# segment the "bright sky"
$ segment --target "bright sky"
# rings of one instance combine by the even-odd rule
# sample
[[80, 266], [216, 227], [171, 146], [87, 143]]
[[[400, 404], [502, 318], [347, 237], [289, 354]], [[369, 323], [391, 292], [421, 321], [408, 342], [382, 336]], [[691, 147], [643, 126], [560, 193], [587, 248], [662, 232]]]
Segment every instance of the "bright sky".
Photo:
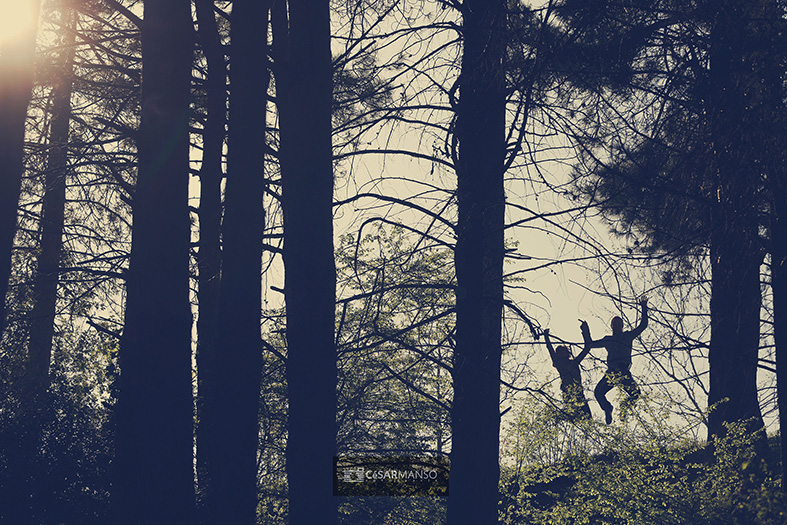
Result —
[[6, 43], [17, 41], [36, 29], [38, 22], [38, 0], [0, 0], [0, 47]]

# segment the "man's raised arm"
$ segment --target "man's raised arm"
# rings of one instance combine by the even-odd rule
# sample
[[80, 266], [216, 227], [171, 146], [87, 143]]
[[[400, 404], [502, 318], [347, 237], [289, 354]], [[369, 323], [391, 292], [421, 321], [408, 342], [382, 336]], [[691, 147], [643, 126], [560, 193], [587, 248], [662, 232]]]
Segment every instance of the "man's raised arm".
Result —
[[632, 339], [638, 337], [646, 328], [648, 324], [648, 306], [647, 297], [644, 296], [640, 298], [639, 302], [642, 308], [642, 312], [640, 322], [638, 326], [631, 331]]
[[605, 346], [604, 338], [595, 341], [591, 338], [589, 327], [586, 321], [580, 320], [581, 324], [580, 326], [584, 342], [584, 348], [588, 350], [588, 351], [592, 348], [601, 348]]
[[580, 329], [583, 337], [584, 345], [583, 350], [579, 353], [575, 359], [577, 363], [580, 363], [587, 355], [590, 351], [591, 347], [592, 339], [590, 334], [589, 327], [586, 321], [581, 321]]

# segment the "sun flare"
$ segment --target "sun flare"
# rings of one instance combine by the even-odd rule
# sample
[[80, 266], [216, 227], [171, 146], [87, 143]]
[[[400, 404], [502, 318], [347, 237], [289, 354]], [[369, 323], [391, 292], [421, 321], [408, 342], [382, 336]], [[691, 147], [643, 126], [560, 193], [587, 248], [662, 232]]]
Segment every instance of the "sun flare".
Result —
[[0, 0], [0, 44], [18, 40], [26, 36], [35, 31], [38, 21], [38, 0]]

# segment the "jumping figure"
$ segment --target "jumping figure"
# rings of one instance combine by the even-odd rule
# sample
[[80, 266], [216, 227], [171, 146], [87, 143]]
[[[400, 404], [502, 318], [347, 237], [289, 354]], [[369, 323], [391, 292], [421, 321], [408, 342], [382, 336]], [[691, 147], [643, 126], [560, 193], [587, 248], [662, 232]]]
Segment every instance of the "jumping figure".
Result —
[[584, 394], [582, 385], [580, 363], [589, 352], [591, 347], [587, 344], [589, 337], [588, 325], [583, 321], [581, 328], [583, 335], [588, 334], [585, 338], [586, 343], [582, 351], [573, 359], [569, 347], [565, 345], [560, 345], [555, 349], [551, 342], [549, 329], [544, 330], [545, 343], [550, 355], [553, 365], [558, 371], [561, 381], [561, 389], [566, 411], [571, 419], [580, 418], [590, 418], [591, 414], [589, 406]]
[[605, 424], [611, 424], [613, 407], [605, 395], [616, 385], [620, 385], [628, 397], [623, 403], [621, 409], [630, 406], [640, 397], [640, 390], [630, 371], [632, 360], [632, 346], [634, 339], [644, 331], [648, 323], [648, 309], [647, 300], [644, 296], [640, 301], [642, 312], [641, 320], [637, 327], [628, 331], [623, 330], [624, 323], [621, 317], [617, 316], [611, 320], [612, 335], [608, 335], [597, 341], [593, 341], [588, 330], [583, 332], [586, 347], [593, 348], [605, 347], [607, 351], [607, 370], [603, 377], [594, 390], [595, 396], [605, 415]]

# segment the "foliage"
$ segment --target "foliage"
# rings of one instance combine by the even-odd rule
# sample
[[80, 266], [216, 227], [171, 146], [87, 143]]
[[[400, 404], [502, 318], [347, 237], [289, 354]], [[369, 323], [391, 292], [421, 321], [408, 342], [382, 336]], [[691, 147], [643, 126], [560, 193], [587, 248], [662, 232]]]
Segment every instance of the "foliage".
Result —
[[[33, 484], [32, 497], [28, 503], [36, 520], [43, 523], [106, 523], [109, 498], [109, 467], [113, 452], [112, 409], [114, 398], [112, 388], [117, 371], [116, 364], [117, 341], [110, 336], [92, 331], [77, 331], [72, 327], [61, 327], [51, 372], [52, 384], [42, 400], [23, 397], [27, 391], [22, 368], [8, 369], [3, 377], [0, 394], [3, 403], [0, 407], [0, 492], [6, 494], [17, 485]], [[32, 447], [33, 465], [19, 465], [11, 455], [22, 446]], [[4, 517], [0, 509], [0, 521]]]
[[[285, 469], [286, 436], [287, 428], [287, 396], [285, 372], [285, 362], [270, 352], [265, 352], [264, 356], [265, 362], [260, 394], [258, 466], [258, 476], [257, 480], [258, 492], [257, 518], [258, 523], [273, 524], [287, 524], [287, 483]], [[281, 311], [269, 312], [275, 327], [265, 338], [273, 348], [283, 350], [286, 346], [283, 327], [283, 317]]]
[[[337, 256], [338, 282], [344, 296], [337, 313], [337, 337], [340, 342], [340, 371], [339, 448], [344, 452], [387, 454], [443, 454], [449, 441], [448, 402], [451, 396], [449, 359], [451, 354], [450, 338], [453, 330], [453, 300], [451, 254], [442, 249], [428, 248], [415, 243], [400, 228], [380, 229], [359, 239], [352, 236], [343, 237]], [[348, 498], [339, 505], [342, 523], [387, 523], [408, 524], [441, 522], [445, 509], [444, 500], [424, 498], [376, 498]]]
[[444, 523], [445, 506], [445, 498], [421, 498], [413, 497], [405, 498], [383, 497], [344, 498], [339, 508], [341, 525], [389, 524], [394, 525], [416, 525]]
[[[787, 508], [777, 476], [768, 462], [755, 459], [755, 436], [747, 434], [743, 424], [731, 424], [727, 435], [709, 444], [687, 439], [679, 429], [673, 429], [647, 406], [640, 409], [621, 426], [606, 427], [596, 422], [584, 422], [578, 426], [558, 420], [553, 410], [532, 401], [525, 406], [508, 437], [513, 443], [526, 427], [529, 442], [510, 448], [501, 476], [501, 521], [507, 524], [532, 523], [568, 524], [685, 524], [774, 525], [784, 523]], [[533, 450], [553, 450], [559, 448], [562, 456], [538, 456]], [[566, 446], [567, 435], [573, 436], [572, 446]]]
[[[443, 452], [449, 441], [447, 402], [450, 398], [450, 376], [447, 369], [453, 323], [452, 257], [446, 251], [416, 246], [403, 230], [381, 228], [358, 239], [353, 235], [344, 236], [336, 250], [339, 299], [336, 318], [339, 359], [339, 409], [337, 417], [340, 453], [379, 453], [426, 454]], [[286, 523], [287, 487], [284, 471], [287, 405], [283, 362], [278, 357], [268, 356], [260, 403], [260, 438], [258, 523]], [[446, 503], [438, 498], [369, 498], [346, 498], [339, 504], [342, 523], [439, 523]], [[285, 315], [280, 309], [266, 312], [269, 325], [266, 340], [276, 352], [285, 353]]]
[[412, 452], [434, 451], [441, 454], [447, 440], [447, 404], [450, 397], [450, 377], [448, 363], [453, 322], [453, 290], [450, 254], [444, 250], [414, 246], [401, 229], [381, 229], [358, 240], [349, 235], [343, 238], [337, 257], [338, 284], [343, 295], [337, 312], [340, 370], [339, 451]]

